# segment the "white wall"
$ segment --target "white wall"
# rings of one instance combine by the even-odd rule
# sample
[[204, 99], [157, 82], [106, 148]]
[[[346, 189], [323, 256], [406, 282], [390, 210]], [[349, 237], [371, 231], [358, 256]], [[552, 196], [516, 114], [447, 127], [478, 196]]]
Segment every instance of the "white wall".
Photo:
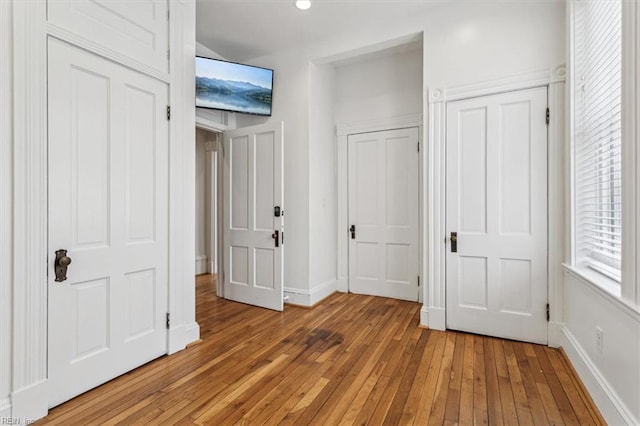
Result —
[[336, 186], [334, 115], [334, 71], [332, 66], [310, 64], [309, 97], [309, 226], [309, 304], [313, 304], [336, 290], [336, 264], [337, 260], [336, 221]]
[[[371, 50], [373, 45], [388, 46], [398, 39], [423, 34], [423, 88], [432, 88], [473, 83], [510, 76], [540, 68], [553, 68], [565, 61], [564, 37], [565, 25], [565, 10], [563, 1], [543, 2], [469, 2], [428, 4], [422, 14], [418, 13], [382, 27], [363, 22], [355, 24], [353, 32], [346, 34], [338, 34], [319, 43], [252, 59], [251, 64], [272, 68], [275, 72], [273, 115], [270, 119], [238, 116], [238, 127], [276, 120], [285, 122], [285, 192], [287, 240], [285, 254], [285, 287], [300, 289], [307, 292], [316, 284], [316, 266], [310, 266], [311, 252], [310, 235], [316, 223], [310, 220], [310, 212], [320, 206], [327, 193], [320, 191], [308, 191], [316, 186], [309, 183], [333, 180], [334, 167], [311, 166], [311, 162], [317, 161], [310, 151], [316, 147], [313, 138], [317, 137], [310, 122], [310, 110], [316, 101], [308, 95], [318, 94], [322, 90], [319, 86], [311, 93], [309, 88], [315, 83], [311, 63], [329, 63]], [[383, 106], [388, 98], [382, 97], [376, 101]]]
[[493, 80], [540, 68], [551, 68], [565, 62], [565, 5], [563, 1], [550, 1], [548, 2], [494, 2], [490, 4], [486, 2], [462, 2], [442, 8], [429, 16], [429, 25], [425, 27], [424, 42], [425, 86], [432, 88], [441, 87]]
[[413, 42], [408, 49], [402, 47], [388, 50], [380, 56], [375, 56], [365, 60], [344, 64], [336, 63], [335, 94], [335, 123], [348, 123], [366, 120], [379, 119], [422, 113], [422, 76], [423, 72], [422, 43]]
[[12, 123], [13, 119], [12, 112], [12, 35], [11, 26], [12, 3], [3, 1], [0, 4], [0, 403], [0, 418], [8, 416], [9, 410], [11, 386], [12, 286], [13, 276], [12, 272], [13, 256], [12, 221], [12, 172], [13, 142]]
[[[565, 326], [562, 344], [606, 419], [611, 424], [640, 424], [640, 311], [624, 306], [573, 273], [565, 272], [564, 279], [564, 314]], [[602, 353], [598, 352], [596, 344], [596, 326], [603, 331]], [[620, 410], [626, 414], [627, 418], [619, 415]], [[616, 410], [614, 404], [619, 404]]]
[[309, 174], [309, 104], [310, 65], [308, 61], [291, 52], [283, 52], [264, 58], [254, 64], [275, 70], [274, 77], [274, 91], [271, 117], [260, 117], [243, 114], [237, 114], [237, 127], [243, 127], [265, 123], [284, 121], [284, 215], [285, 231], [284, 260], [284, 287], [293, 291], [309, 291]]

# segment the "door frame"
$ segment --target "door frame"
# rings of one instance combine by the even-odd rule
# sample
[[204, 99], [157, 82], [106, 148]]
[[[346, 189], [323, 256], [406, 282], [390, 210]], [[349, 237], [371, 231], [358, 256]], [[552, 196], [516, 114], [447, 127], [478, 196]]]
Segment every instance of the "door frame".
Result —
[[171, 56], [169, 63], [170, 73], [155, 69], [143, 63], [85, 39], [47, 22], [46, 2], [13, 2], [13, 129], [14, 133], [13, 156], [14, 199], [13, 214], [13, 282], [20, 285], [13, 285], [11, 393], [11, 417], [38, 419], [48, 414], [47, 363], [48, 319], [47, 278], [52, 269], [52, 257], [48, 251], [47, 239], [48, 234], [47, 107], [47, 37], [55, 37], [169, 84], [169, 101], [173, 108], [169, 129], [169, 258], [173, 259], [169, 268], [168, 310], [171, 314], [171, 324], [167, 339], [167, 353], [171, 354], [183, 349], [190, 343], [199, 339], [199, 326], [195, 320], [195, 250], [194, 235], [181, 231], [194, 226], [195, 192], [195, 144], [180, 143], [185, 140], [195, 140], [194, 92], [193, 80], [189, 78], [195, 52], [195, 41], [191, 37], [195, 22], [195, 5], [190, 2], [169, 2], [170, 14], [169, 28]]
[[425, 270], [426, 264], [424, 260], [425, 247], [424, 216], [425, 209], [424, 182], [424, 170], [423, 166], [425, 157], [423, 125], [423, 114], [414, 114], [380, 119], [336, 124], [337, 131], [336, 146], [337, 176], [337, 255], [337, 290], [345, 293], [349, 291], [349, 269], [348, 196], [348, 136], [357, 134], [417, 127], [419, 140], [418, 189], [419, 223], [418, 227], [419, 237], [418, 241], [420, 286], [418, 293], [418, 302], [422, 304], [425, 299], [423, 290], [427, 275]]
[[[428, 140], [426, 188], [427, 193], [426, 220], [430, 225], [425, 238], [428, 242], [426, 262], [426, 268], [429, 272], [425, 281], [425, 303], [421, 312], [421, 325], [438, 330], [446, 329], [446, 212], [446, 102], [544, 86], [548, 86], [548, 106], [552, 114], [548, 128], [548, 165], [547, 169], [548, 195], [548, 241], [547, 272], [548, 300], [551, 318], [548, 329], [548, 345], [554, 347], [559, 346], [562, 326], [562, 264], [568, 257], [565, 241], [569, 241], [563, 211], [570, 209], [569, 200], [565, 198], [568, 182], [566, 161], [569, 157], [569, 147], [565, 123], [565, 64], [549, 69], [540, 69], [502, 79], [488, 81], [470, 85], [425, 89], [425, 97], [428, 103]], [[562, 185], [551, 185], [550, 182], [562, 182]]]

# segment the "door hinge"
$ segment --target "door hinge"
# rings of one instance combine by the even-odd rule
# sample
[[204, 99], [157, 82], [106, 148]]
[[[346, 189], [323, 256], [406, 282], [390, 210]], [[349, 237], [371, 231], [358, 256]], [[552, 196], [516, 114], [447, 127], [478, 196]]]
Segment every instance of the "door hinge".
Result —
[[167, 20], [170, 20], [170, 9], [167, 9]]
[[546, 307], [546, 317], [548, 323], [550, 320], [550, 306], [547, 302]]
[[546, 124], [549, 125], [550, 123], [550, 110], [547, 106], [546, 111]]
[[417, 151], [420, 152], [420, 144], [418, 140], [417, 145]]
[[419, 288], [420, 286], [420, 277], [418, 274], [417, 279], [417, 284]]
[[170, 120], [171, 116], [171, 108], [168, 104], [166, 108], [167, 120]]
[[166, 315], [166, 329], [170, 329], [170, 313], [167, 312]]

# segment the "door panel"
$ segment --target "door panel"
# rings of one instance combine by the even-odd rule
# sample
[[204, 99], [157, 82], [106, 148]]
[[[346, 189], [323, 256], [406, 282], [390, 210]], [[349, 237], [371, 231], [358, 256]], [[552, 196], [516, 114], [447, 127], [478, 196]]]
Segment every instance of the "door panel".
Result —
[[[167, 85], [57, 40], [50, 38], [48, 71], [49, 85], [48, 103], [49, 125], [49, 250], [52, 261], [49, 279], [49, 374], [50, 404], [54, 406], [157, 357], [166, 352], [165, 314], [167, 310], [167, 293], [168, 125], [164, 113], [167, 103]], [[62, 282], [54, 282], [53, 265], [54, 251], [65, 248], [72, 261], [68, 268], [68, 279]]]
[[47, 17], [49, 22], [85, 39], [102, 46], [113, 50], [119, 54], [140, 62], [162, 72], [168, 72], [168, 42], [169, 38], [168, 13], [168, 2], [161, 0], [128, 1], [126, 2], [110, 0], [48, 0], [47, 5]]
[[[265, 125], [225, 132], [224, 138], [223, 219], [224, 268], [223, 281], [225, 298], [245, 303], [281, 311], [283, 307], [283, 214], [275, 217], [274, 208], [278, 205], [283, 211], [283, 164], [282, 160], [283, 132], [282, 124], [277, 125]], [[278, 233], [277, 245], [273, 236]]]
[[417, 150], [418, 128], [353, 135], [348, 137], [349, 197], [349, 223], [355, 226], [355, 238], [349, 240], [349, 288], [351, 292], [418, 301], [418, 154]]
[[545, 116], [547, 101], [546, 87], [447, 103], [447, 191], [446, 195], [447, 233], [457, 232], [457, 253], [452, 253], [450, 243], [446, 260], [447, 280], [447, 324], [448, 328], [513, 339], [543, 343], [547, 341], [546, 305], [547, 297], [547, 197], [547, 142]]

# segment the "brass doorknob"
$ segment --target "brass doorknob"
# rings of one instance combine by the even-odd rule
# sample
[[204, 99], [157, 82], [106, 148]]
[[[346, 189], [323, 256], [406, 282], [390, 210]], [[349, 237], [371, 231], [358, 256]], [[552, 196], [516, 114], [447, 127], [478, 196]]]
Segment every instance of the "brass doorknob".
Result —
[[56, 256], [54, 263], [54, 271], [56, 276], [55, 281], [60, 282], [65, 281], [67, 278], [66, 273], [67, 275], [67, 269], [68, 265], [72, 262], [71, 258], [67, 256], [67, 250], [61, 249], [55, 252]]

